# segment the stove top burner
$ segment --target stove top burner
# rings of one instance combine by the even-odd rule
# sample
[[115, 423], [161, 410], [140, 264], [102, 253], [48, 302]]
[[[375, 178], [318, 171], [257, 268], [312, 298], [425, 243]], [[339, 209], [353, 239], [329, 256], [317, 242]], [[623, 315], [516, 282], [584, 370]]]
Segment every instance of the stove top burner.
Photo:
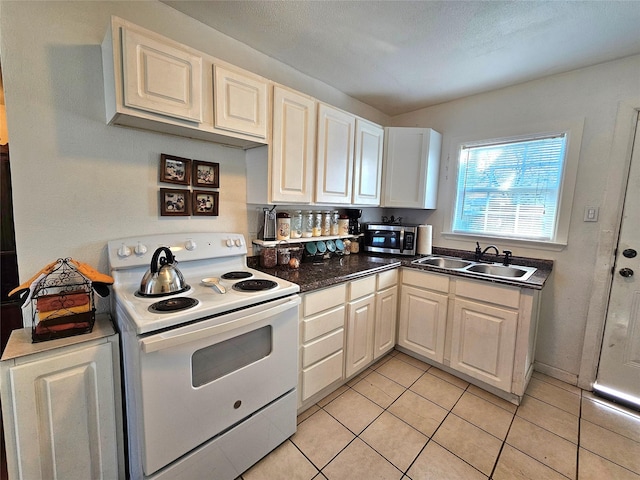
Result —
[[246, 271], [232, 271], [227, 273], [226, 273], [221, 276], [222, 279], [233, 280], [250, 278], [254, 275], [250, 272]]
[[177, 297], [168, 299], [157, 302], [149, 306], [148, 310], [153, 313], [169, 313], [178, 312], [195, 306], [199, 303], [197, 299], [186, 297]]
[[246, 292], [258, 291], [262, 291], [271, 289], [277, 287], [278, 284], [274, 281], [262, 279], [256, 279], [254, 280], [246, 280], [235, 283], [232, 287], [235, 290]]

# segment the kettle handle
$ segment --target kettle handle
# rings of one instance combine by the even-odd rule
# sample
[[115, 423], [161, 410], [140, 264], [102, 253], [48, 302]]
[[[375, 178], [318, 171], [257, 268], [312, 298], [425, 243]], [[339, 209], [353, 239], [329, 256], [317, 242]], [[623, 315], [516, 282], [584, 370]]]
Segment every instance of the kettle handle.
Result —
[[164, 252], [166, 256], [166, 263], [163, 263], [163, 265], [167, 263], [171, 264], [175, 261], [172, 253], [170, 249], [166, 247], [160, 247], [154, 252], [151, 263], [150, 268], [151, 274], [155, 274], [159, 272], [158, 262], [160, 254]]

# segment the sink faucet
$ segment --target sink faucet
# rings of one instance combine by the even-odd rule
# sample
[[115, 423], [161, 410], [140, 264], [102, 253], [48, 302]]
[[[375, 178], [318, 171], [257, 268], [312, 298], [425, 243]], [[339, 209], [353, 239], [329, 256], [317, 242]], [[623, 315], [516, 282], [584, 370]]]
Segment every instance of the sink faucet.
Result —
[[480, 262], [482, 258], [486, 252], [490, 249], [494, 249], [496, 253], [496, 257], [500, 255], [500, 253], [498, 249], [495, 245], [491, 245], [487, 246], [483, 251], [478, 243], [480, 242], [476, 242], [475, 256], [475, 260]]

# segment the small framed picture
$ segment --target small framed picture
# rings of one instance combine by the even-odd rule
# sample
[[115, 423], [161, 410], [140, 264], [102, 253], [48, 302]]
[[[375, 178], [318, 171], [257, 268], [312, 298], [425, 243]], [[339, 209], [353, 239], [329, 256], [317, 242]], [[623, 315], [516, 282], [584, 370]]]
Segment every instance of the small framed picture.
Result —
[[218, 216], [219, 198], [219, 192], [206, 191], [200, 190], [194, 190], [192, 193], [192, 215], [197, 216]]
[[216, 163], [193, 160], [193, 185], [199, 187], [219, 188], [219, 164]]
[[190, 209], [191, 205], [190, 198], [190, 190], [170, 189], [160, 188], [160, 208], [161, 216], [186, 216], [190, 215]]
[[163, 154], [161, 154], [160, 171], [160, 181], [170, 183], [186, 185], [190, 185], [191, 175], [191, 160], [184, 158]]

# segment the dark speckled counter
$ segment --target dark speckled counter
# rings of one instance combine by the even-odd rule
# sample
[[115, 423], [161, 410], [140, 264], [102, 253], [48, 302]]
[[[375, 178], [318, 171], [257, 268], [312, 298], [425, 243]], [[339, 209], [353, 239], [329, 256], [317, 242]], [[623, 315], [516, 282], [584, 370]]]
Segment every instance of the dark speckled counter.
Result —
[[[299, 269], [292, 269], [287, 266], [281, 266], [274, 268], [265, 268], [259, 267], [259, 257], [249, 257], [247, 261], [249, 267], [257, 269], [278, 277], [299, 284], [301, 292], [312, 291], [398, 267], [406, 267], [463, 277], [495, 283], [535, 289], [542, 289], [553, 268], [553, 261], [522, 257], [514, 257], [512, 261], [513, 265], [519, 265], [536, 267], [537, 271], [525, 282], [514, 279], [493, 278], [468, 272], [463, 272], [426, 265], [416, 265], [410, 264], [413, 260], [422, 256], [399, 256], [379, 254], [362, 253], [327, 259], [320, 263], [302, 262]], [[459, 257], [473, 260], [473, 252], [433, 247], [433, 254]], [[490, 261], [498, 261], [502, 259], [488, 255], [486, 259]]]
[[298, 269], [292, 269], [287, 266], [281, 266], [274, 268], [263, 268], [259, 266], [258, 257], [248, 257], [248, 266], [292, 282], [298, 284], [302, 293], [331, 286], [340, 283], [356, 279], [383, 271], [400, 267], [402, 263], [398, 257], [386, 256], [377, 256], [364, 253], [343, 256], [327, 259], [320, 263], [303, 262]]

